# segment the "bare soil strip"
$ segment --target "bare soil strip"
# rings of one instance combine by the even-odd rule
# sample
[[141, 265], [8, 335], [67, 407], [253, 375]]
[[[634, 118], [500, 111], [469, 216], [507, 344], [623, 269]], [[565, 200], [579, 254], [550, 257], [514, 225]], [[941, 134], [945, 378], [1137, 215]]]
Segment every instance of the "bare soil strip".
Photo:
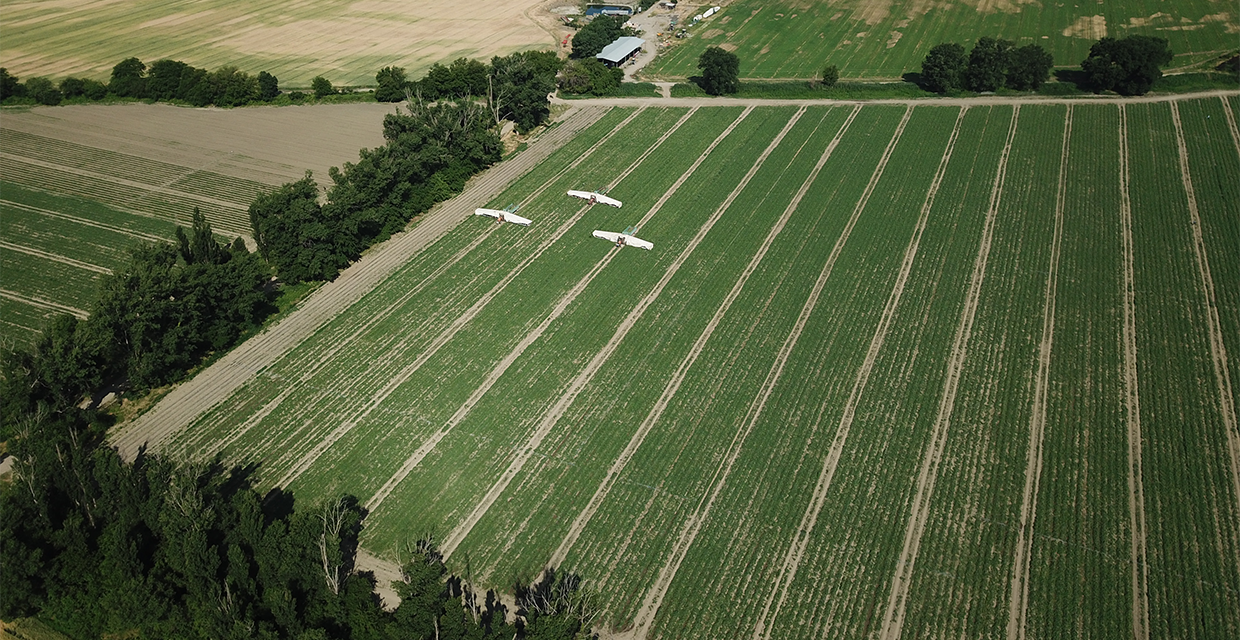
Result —
[[[929, 516], [930, 506], [961, 375], [986, 269], [993, 236], [994, 222], [1000, 202], [1006, 175], [1006, 165], [1019, 121], [1019, 105], [1014, 108], [1008, 134], [1000, 160], [988, 207], [968, 292], [949, 358], [945, 382], [935, 423], [919, 473], [916, 493], [912, 502], [909, 523], [893, 583], [893, 600], [898, 601], [893, 605], [889, 604], [891, 615], [888, 620], [891, 626], [884, 633], [898, 638], [907, 600], [907, 592], [919, 550], [920, 542]], [[839, 457], [834, 448], [832, 456]]]
[[1238, 153], [1240, 153], [1240, 129], [1238, 129], [1235, 116], [1225, 96], [1220, 96], [1220, 100], [1223, 104], [1223, 109], [1234, 144]]
[[[1188, 155], [1177, 102], [1172, 102], [1170, 106], [1176, 135], [1182, 179], [1187, 195], [1195, 257], [1199, 270], [1206, 312], [1211, 355], [1219, 398], [1219, 407], [1228, 442], [1228, 450], [1231, 469], [1233, 497], [1237, 502], [1233, 517], [1240, 513], [1240, 431], [1237, 426], [1237, 417], [1229, 366], [1217, 306], [1217, 298], [1202, 230], [1201, 222], [1188, 162]], [[1233, 549], [1240, 549], [1240, 530], [1233, 527]], [[1240, 553], [1234, 556], [1236, 570], [1240, 573]]]
[[1123, 333], [1125, 389], [1128, 441], [1128, 480], [1130, 511], [1132, 582], [1132, 614], [1133, 636], [1136, 640], [1149, 640], [1148, 576], [1145, 505], [1142, 474], [1142, 445], [1139, 396], [1139, 381], [1136, 350], [1134, 260], [1131, 208], [1129, 195], [1128, 140], [1126, 109], [1120, 104], [1120, 147], [1119, 154], [1120, 164], [1121, 222], [1123, 242], [1124, 288], [1124, 316]]
[[98, 222], [93, 220], [29, 205], [0, 198], [0, 203], [6, 206], [38, 214], [43, 216], [57, 218], [83, 225], [114, 232], [149, 242], [168, 243], [169, 239]]
[[[790, 122], [756, 161], [751, 169], [677, 257], [654, 288], [641, 300], [621, 323], [607, 343], [592, 359], [571, 383], [552, 408], [545, 413], [528, 441], [522, 446], [508, 467], [466, 519], [459, 524], [445, 539], [442, 549], [445, 557], [450, 556], [516, 476], [569, 407], [583, 387], [590, 382], [627, 334], [659, 295], [741, 191], [790, 127]], [[752, 111], [751, 107], [745, 109], [711, 144], [682, 175], [635, 227], [639, 228], [655, 215], [677, 190], [712, 152]]]
[[[491, 225], [485, 232], [383, 310], [370, 318], [346, 338], [333, 345], [292, 384], [287, 385], [280, 393], [244, 422], [241, 426], [209, 448], [207, 454], [211, 455], [229, 446], [278, 407], [285, 400], [332, 361], [337, 353], [351, 344], [406, 303], [484, 242], [499, 226]], [[645, 108], [636, 110], [572, 162], [541, 185], [520, 203], [522, 207], [531, 202], [569, 171], [584, 161], [640, 114]], [[530, 259], [510, 272], [508, 277], [484, 296], [487, 301], [534, 259]], [[584, 210], [579, 210], [577, 216], [560, 227], [552, 237], [550, 244], [562, 236], [581, 215]], [[422, 354], [428, 359], [445, 341], [430, 344], [431, 354]], [[389, 385], [380, 393], [385, 399], [395, 387]], [[447, 329], [454, 335], [460, 327], [454, 324]], [[333, 433], [332, 443], [345, 432]], [[363, 413], [368, 414], [378, 403], [373, 403]], [[403, 380], [416, 371], [416, 367], [406, 375], [402, 370]], [[350, 427], [359, 421], [360, 417], [349, 422]], [[421, 358], [417, 364], [419, 368], [426, 358]], [[478, 310], [471, 308], [466, 314], [473, 310], [475, 316]], [[321, 449], [315, 456], [321, 455]]]
[[57, 254], [47, 252], [32, 248], [19, 245], [15, 245], [5, 241], [0, 240], [0, 248], [1, 248], [63, 264], [106, 275], [110, 275], [113, 271], [108, 268], [81, 261]]
[[[376, 409], [398, 388], [406, 382], [432, 357], [479, 313], [531, 264], [568, 232], [590, 210], [591, 205], [585, 204], [533, 253], [529, 255], [433, 340], [415, 360], [401, 369], [358, 413], [338, 427], [300, 460], [279, 483], [284, 488], [313, 464], [323, 453]], [[580, 283], [567, 293], [545, 321], [518, 345], [519, 351], [512, 353], [496, 366], [500, 371], [487, 378], [483, 385], [485, 393], [511, 364], [564, 310], [584, 289], [584, 284]], [[693, 114], [689, 111], [643, 153], [606, 186], [610, 190], [620, 183], [666, 140]], [[586, 285], [611, 258], [610, 253], [587, 277]], [[634, 117], [636, 113], [619, 125], [613, 132], [618, 131]], [[458, 412], [463, 417], [473, 405], [467, 402], [464, 413]], [[376, 508], [383, 498], [372, 502]], [[592, 148], [598, 148], [601, 141]]]
[[19, 162], [81, 176], [88, 177], [125, 186], [136, 190], [149, 191], [168, 195], [172, 195], [218, 206], [245, 214], [246, 209], [237, 203], [188, 192], [130, 180], [118, 177], [94, 172], [65, 165], [61, 165], [32, 158], [0, 152], [0, 158]]
[[439, 239], [463, 220], [471, 216], [477, 203], [490, 200], [606, 112], [606, 108], [578, 108], [568, 113], [560, 124], [542, 135], [522, 153], [489, 169], [470, 181], [462, 194], [432, 210], [413, 228], [376, 247], [309, 298], [300, 308], [266, 331], [248, 340], [189, 381], [179, 386], [148, 412], [110, 434], [110, 440], [126, 460], [132, 460], [142, 445], [147, 444], [156, 449], [195, 419], [233, 394], [237, 389], [379, 284], [417, 253]]
[[11, 291], [0, 289], [0, 297], [23, 304], [50, 311], [70, 314], [81, 320], [87, 319], [89, 315], [86, 311], [52, 301], [39, 298], [25, 296]]
[[1030, 422], [1029, 444], [1021, 513], [1011, 582], [1007, 634], [1008, 640], [1025, 640], [1029, 593], [1028, 575], [1043, 457], [1043, 435], [1045, 431], [1049, 368], [1053, 345], [1054, 323], [1056, 304], [1057, 276], [1061, 246], [1070, 137], [1072, 125], [1072, 105], [1067, 108], [1061, 153], [1061, 169], [1059, 174], [1052, 245], [1044, 301], [1042, 337], [1039, 348], [1038, 368], [1035, 379], [1034, 400]]
[[737, 281], [678, 368], [653, 407], [611, 467], [589, 502], [576, 518], [549, 561], [547, 566], [561, 566], [582, 532], [609, 494], [619, 475], [631, 459], [678, 390], [685, 377], [723, 317], [792, 215], [860, 110], [857, 105], [822, 154], [808, 176]]

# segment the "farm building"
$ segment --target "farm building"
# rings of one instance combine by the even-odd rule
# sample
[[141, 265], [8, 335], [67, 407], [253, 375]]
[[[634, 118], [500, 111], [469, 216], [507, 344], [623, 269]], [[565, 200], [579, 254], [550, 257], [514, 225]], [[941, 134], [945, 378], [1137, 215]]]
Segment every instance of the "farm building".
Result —
[[610, 67], [618, 67], [638, 53], [644, 45], [644, 40], [636, 37], [627, 36], [619, 38], [604, 48], [596, 57]]
[[632, 16], [635, 12], [633, 6], [622, 4], [600, 3], [588, 3], [586, 6], [585, 16], [608, 15], [625, 15]]

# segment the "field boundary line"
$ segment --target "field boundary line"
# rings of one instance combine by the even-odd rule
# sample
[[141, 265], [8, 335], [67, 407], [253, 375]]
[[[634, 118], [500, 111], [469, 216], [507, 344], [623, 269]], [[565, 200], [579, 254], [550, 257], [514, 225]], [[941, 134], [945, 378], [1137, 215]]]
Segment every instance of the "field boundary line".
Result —
[[[80, 320], [85, 320], [89, 317], [89, 313], [80, 309], [59, 303], [35, 297], [22, 295], [8, 290], [0, 289], [0, 298], [6, 299], [23, 304], [46, 310], [70, 314], [76, 317]], [[36, 329], [31, 329], [37, 332], [42, 333]]]
[[[802, 109], [771, 143], [732, 192], [703, 225], [669, 267], [656, 285], [630, 312], [620, 324], [606, 344], [574, 379], [553, 406], [545, 412], [537, 427], [504, 472], [470, 514], [448, 534], [441, 549], [445, 557], [449, 557], [521, 470], [572, 403], [585, 385], [589, 383], [632, 328], [663, 290], [764, 162], [766, 158], [803, 112]], [[731, 125], [722, 132], [635, 227], [641, 228], [657, 212], [724, 139], [753, 111], [753, 106], [744, 110]]]
[[[1201, 292], [1204, 298], [1211, 355], [1219, 401], [1219, 409], [1227, 438], [1233, 494], [1233, 499], [1238, 502], [1234, 506], [1233, 516], [1240, 515], [1240, 433], [1237, 429], [1237, 421], [1233, 390], [1225, 345], [1217, 308], [1217, 298], [1204, 239], [1197, 201], [1190, 171], [1188, 153], [1177, 103], [1171, 103], [1171, 112], [1175, 130], [1182, 181], [1186, 192], [1192, 232], [1194, 252], [1201, 282]], [[1240, 529], [1233, 528], [1232, 535], [1233, 550], [1240, 550]], [[1240, 574], [1240, 553], [1234, 557], [1236, 571]]]
[[0, 248], [7, 249], [19, 253], [67, 265], [105, 275], [110, 275], [114, 272], [111, 269], [60, 255], [28, 247], [13, 244], [6, 241], [0, 240]]
[[[386, 318], [435, 281], [444, 273], [479, 246], [499, 228], [500, 224], [493, 224], [473, 241], [377, 314], [369, 318], [345, 339], [337, 342], [292, 384], [286, 386], [280, 393], [247, 419], [240, 427], [208, 448], [206, 458], [218, 453], [241, 437], [273, 411], [285, 400], [329, 363], [336, 354]], [[623, 120], [570, 164], [546, 181], [537, 189], [520, 202], [524, 206], [543, 193], [555, 182], [562, 178], [566, 173], [583, 162], [645, 110], [644, 106]], [[290, 353], [285, 351], [277, 361], [281, 360]]]
[[1055, 320], [1058, 269], [1061, 252], [1063, 223], [1073, 110], [1070, 104], [1067, 108], [1061, 152], [1061, 161], [1056, 198], [1055, 217], [1049, 267], [1044, 297], [1042, 338], [1039, 346], [1038, 367], [1035, 379], [1034, 400], [1030, 422], [1029, 444], [1017, 541], [1010, 588], [1009, 614], [1007, 636], [1009, 640], [1025, 640], [1027, 633], [1029, 586], [1029, 569], [1043, 462], [1043, 441], [1046, 424], [1049, 368], [1052, 356]]
[[[279, 486], [286, 487], [312, 465], [326, 450], [363, 420], [398, 388], [406, 382], [466, 325], [470, 322], [517, 277], [579, 222], [592, 205], [587, 203], [581, 206], [577, 212], [558, 227], [554, 234], [520, 263], [436, 337], [414, 361], [404, 367], [393, 377], [365, 404], [363, 409], [334, 430], [301, 459], [280, 481]], [[693, 112], [689, 111], [647, 148], [644, 153], [606, 187], [612, 189], [624, 179], [680, 127]], [[579, 292], [575, 288], [568, 291], [566, 297], [553, 313], [556, 318]], [[523, 350], [529, 344], [522, 342], [519, 346]]]
[[858, 105], [852, 111], [835, 135], [761, 246], [680, 365], [645, 419], [612, 465], [587, 505], [578, 515], [548, 562], [548, 566], [561, 566], [584, 529], [610, 492], [619, 474], [626, 466], [678, 390], [689, 369], [693, 365], [724, 315], [727, 311], [792, 215], [860, 110]]
[[495, 197], [532, 167], [560, 148], [577, 132], [596, 122], [608, 109], [574, 106], [558, 126], [544, 133], [516, 157], [493, 166], [468, 181], [462, 193], [427, 212], [413, 227], [376, 246], [309, 297], [297, 310], [274, 325], [239, 345], [196, 376], [176, 387], [149, 411], [109, 433], [109, 443], [117, 448], [125, 460], [132, 460], [144, 443], [157, 451], [175, 434], [229, 397], [256, 375], [392, 275], [412, 257], [436, 242], [472, 214], [474, 204]]
[[1123, 242], [1124, 298], [1123, 346], [1124, 350], [1125, 395], [1128, 448], [1128, 478], [1131, 538], [1130, 560], [1132, 565], [1132, 614], [1133, 636], [1136, 640], [1149, 640], [1148, 568], [1147, 559], [1142, 460], [1142, 443], [1139, 395], [1139, 378], [1136, 349], [1134, 250], [1132, 231], [1131, 203], [1129, 192], [1128, 140], [1126, 108], [1119, 105], [1120, 123], [1120, 210]]
[[1223, 109], [1228, 125], [1229, 130], [1238, 154], [1240, 154], [1240, 129], [1238, 129], [1235, 116], [1225, 96], [1218, 96], [1223, 105]]
[[[147, 233], [129, 230], [80, 217], [22, 203], [6, 199], [0, 198], [0, 205], [8, 206], [29, 212], [49, 217], [59, 218], [71, 222], [114, 232], [150, 242], [169, 243], [167, 239]], [[163, 220], [163, 218], [151, 218]]]
[[177, 196], [234, 210], [245, 214], [248, 208], [237, 203], [198, 194], [140, 182], [50, 162], [28, 157], [20, 156], [0, 151], [0, 158], [7, 160], [24, 163], [48, 169], [56, 170], [84, 177], [92, 178], [107, 182], [138, 189], [169, 195]]

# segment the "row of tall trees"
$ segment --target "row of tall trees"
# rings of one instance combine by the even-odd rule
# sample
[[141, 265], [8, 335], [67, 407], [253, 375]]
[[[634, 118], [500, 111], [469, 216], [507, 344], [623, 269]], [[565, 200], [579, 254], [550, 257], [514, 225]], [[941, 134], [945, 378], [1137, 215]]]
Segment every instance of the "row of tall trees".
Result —
[[331, 279], [368, 247], [400, 230], [416, 215], [459, 192], [468, 178], [501, 158], [502, 146], [487, 108], [472, 101], [429, 103], [414, 99], [405, 109], [384, 117], [384, 146], [359, 151], [359, 160], [330, 170], [332, 182], [325, 203], [319, 203], [317, 186], [310, 175], [257, 197], [249, 209], [254, 238], [261, 254], [285, 283]]
[[940, 93], [964, 89], [977, 92], [997, 91], [1001, 86], [1019, 90], [1036, 90], [1048, 79], [1054, 58], [1039, 45], [1032, 44], [1017, 48], [1009, 41], [986, 36], [979, 39], [972, 50], [966, 54], [963, 46], [957, 43], [943, 43], [932, 48], [923, 62], [921, 78], [926, 89]]
[[374, 575], [356, 568], [357, 550], [367, 511], [350, 495], [313, 505], [297, 504], [292, 494], [275, 489], [261, 494], [252, 483], [254, 467], [225, 468], [220, 464], [177, 464], [142, 453], [128, 465], [102, 443], [103, 426], [93, 413], [72, 409], [34, 412], [19, 423], [20, 437], [10, 440], [16, 457], [16, 481], [0, 490], [0, 619], [33, 616], [73, 638], [122, 638], [355, 640], [573, 638], [593, 621], [595, 606], [576, 575], [548, 570], [536, 584], [515, 583], [517, 610], [509, 611], [491, 590], [482, 598], [468, 582], [448, 573], [430, 538], [422, 538], [403, 551], [401, 579], [392, 584], [402, 601], [394, 611], [384, 611], [375, 593]]
[[180, 61], [166, 59], [157, 61], [149, 67], [135, 56], [114, 65], [108, 84], [96, 80], [67, 77], [57, 85], [42, 77], [30, 78], [24, 83], [4, 69], [0, 69], [0, 99], [28, 97], [41, 104], [56, 105], [67, 99], [82, 97], [92, 100], [101, 100], [109, 96], [185, 102], [199, 107], [211, 105], [231, 107], [260, 102], [269, 102], [280, 94], [277, 78], [264, 70], [254, 77], [233, 66], [224, 66], [213, 72], [197, 68]]

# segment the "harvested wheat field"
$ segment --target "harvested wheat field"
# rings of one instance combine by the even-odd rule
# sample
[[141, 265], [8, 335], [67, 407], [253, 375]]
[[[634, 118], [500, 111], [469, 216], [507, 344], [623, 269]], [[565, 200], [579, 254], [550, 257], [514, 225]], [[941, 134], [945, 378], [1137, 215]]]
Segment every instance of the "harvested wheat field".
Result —
[[402, 66], [416, 77], [433, 63], [460, 57], [483, 58], [550, 46], [555, 38], [530, 15], [539, 0], [480, 0], [465, 7], [449, 2], [397, 2], [390, 0], [327, 0], [311, 3], [254, 3], [231, 0], [148, 2], [125, 0], [110, 2], [41, 2], [4, 0], [0, 5], [4, 15], [4, 41], [0, 53], [0, 65], [19, 76], [82, 77], [106, 80], [113, 65], [133, 55], [148, 63], [168, 57], [211, 70], [229, 64], [252, 74], [265, 70], [278, 77], [284, 87], [307, 87], [315, 76], [322, 75], [337, 85], [372, 85], [376, 70], [388, 65]]

